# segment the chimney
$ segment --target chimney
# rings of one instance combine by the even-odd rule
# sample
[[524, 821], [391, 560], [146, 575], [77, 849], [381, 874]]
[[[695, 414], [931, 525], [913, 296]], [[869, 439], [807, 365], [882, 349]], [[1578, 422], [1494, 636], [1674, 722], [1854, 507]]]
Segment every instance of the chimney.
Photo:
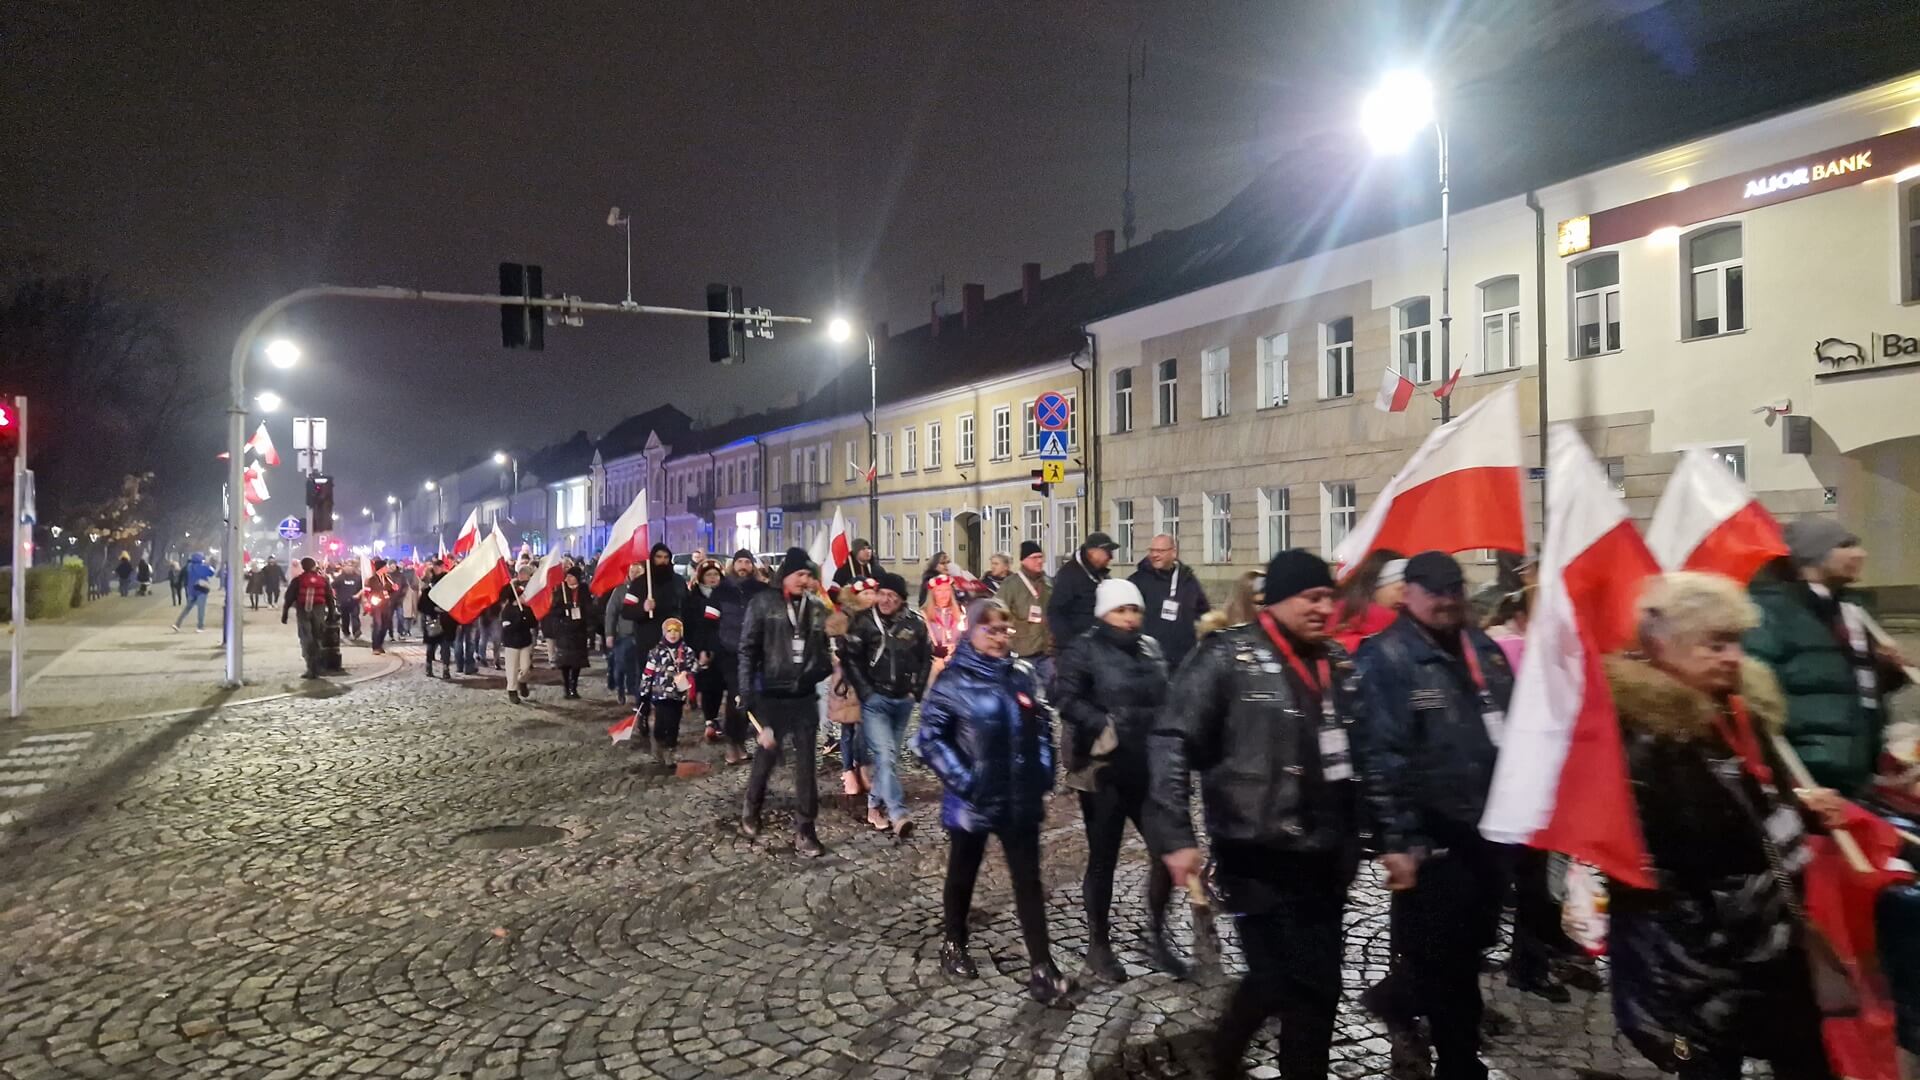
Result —
[[984, 284], [968, 283], [963, 286], [963, 327], [970, 329], [983, 317], [985, 299]]
[[1097, 279], [1103, 279], [1107, 274], [1114, 250], [1115, 235], [1113, 230], [1101, 230], [1094, 235], [1094, 272]]
[[941, 321], [940, 302], [936, 299], [930, 304], [930, 337], [937, 339], [940, 335]]
[[1041, 268], [1039, 263], [1035, 262], [1022, 263], [1022, 306], [1031, 305], [1040, 283], [1041, 275]]

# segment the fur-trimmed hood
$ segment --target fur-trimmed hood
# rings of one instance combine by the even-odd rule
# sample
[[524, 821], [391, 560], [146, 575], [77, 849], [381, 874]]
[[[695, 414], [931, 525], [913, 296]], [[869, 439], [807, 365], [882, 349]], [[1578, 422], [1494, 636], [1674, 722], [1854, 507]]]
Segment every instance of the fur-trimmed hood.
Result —
[[[1688, 687], [1644, 659], [1625, 655], [1607, 656], [1603, 664], [1621, 724], [1626, 729], [1681, 742], [1692, 742], [1714, 736], [1717, 706], [1710, 697]], [[1742, 695], [1752, 720], [1765, 733], [1776, 734], [1785, 730], [1786, 704], [1777, 680], [1766, 665], [1750, 658], [1743, 661]]]

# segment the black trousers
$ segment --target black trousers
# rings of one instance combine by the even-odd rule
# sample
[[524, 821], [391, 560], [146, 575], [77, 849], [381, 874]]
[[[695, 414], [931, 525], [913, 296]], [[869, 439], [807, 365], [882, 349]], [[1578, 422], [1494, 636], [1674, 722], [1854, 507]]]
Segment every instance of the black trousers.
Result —
[[715, 726], [717, 717], [727, 693], [719, 655], [715, 653], [715, 658], [707, 667], [696, 672], [694, 681], [701, 713], [707, 726]]
[[[1052, 964], [1039, 865], [1039, 829], [1038, 822], [998, 832], [1013, 888], [1016, 910], [1031, 965], [1036, 967]], [[977, 877], [991, 832], [949, 830], [950, 850], [943, 900], [946, 939], [964, 945], [968, 939], [968, 921]]]
[[1215, 1037], [1217, 1076], [1239, 1076], [1246, 1049], [1269, 1017], [1279, 1017], [1278, 1055], [1280, 1074], [1288, 1080], [1322, 1080], [1329, 1075], [1329, 1058], [1342, 982], [1343, 908], [1356, 863], [1346, 852], [1271, 855], [1259, 893], [1270, 901], [1260, 912], [1237, 915], [1235, 919], [1248, 971], [1231, 998]]
[[652, 703], [653, 714], [652, 729], [654, 740], [660, 748], [669, 749], [675, 746], [679, 739], [681, 719], [684, 711], [685, 702], [676, 700], [654, 699]]
[[1511, 879], [1513, 849], [1465, 833], [1450, 839], [1443, 854], [1430, 855], [1419, 867], [1415, 888], [1392, 895], [1392, 935], [1418, 1010], [1429, 1019], [1436, 1062], [1435, 1080], [1485, 1080], [1486, 1068], [1479, 1056], [1483, 1004], [1479, 982], [1480, 956], [1495, 942], [1500, 914]]
[[1550, 975], [1552, 959], [1573, 954], [1573, 949], [1561, 927], [1561, 906], [1552, 896], [1550, 879], [1552, 863], [1551, 852], [1531, 848], [1518, 848], [1514, 856], [1514, 895], [1515, 913], [1512, 946], [1508, 969], [1512, 975], [1522, 978], [1540, 978]]
[[393, 631], [393, 611], [388, 605], [382, 604], [375, 608], [369, 616], [372, 626], [372, 635], [371, 648], [375, 650], [383, 649], [386, 639]]
[[[1127, 821], [1133, 821], [1136, 831], [1140, 831], [1141, 811], [1145, 801], [1147, 779], [1143, 771], [1113, 767], [1100, 774], [1097, 790], [1079, 794], [1088, 847], [1088, 861], [1083, 881], [1083, 901], [1092, 947], [1104, 947], [1110, 945], [1110, 914], [1114, 879]], [[1156, 929], [1164, 925], [1165, 909], [1172, 890], [1172, 877], [1161, 860], [1150, 855], [1147, 900], [1150, 921]]]
[[341, 629], [344, 636], [358, 639], [361, 635], [360, 607], [357, 600], [339, 606], [339, 613]]
[[437, 638], [428, 638], [424, 639], [427, 673], [431, 674], [434, 657], [437, 651], [441, 658], [444, 671], [450, 674], [452, 669], [452, 655], [453, 637], [450, 631]]
[[578, 692], [580, 674], [582, 669], [578, 666], [564, 666], [559, 669], [563, 679], [563, 692], [571, 694]]
[[761, 724], [769, 726], [776, 738], [773, 750], [756, 744], [745, 797], [744, 816], [756, 819], [761, 812], [769, 780], [784, 745], [791, 743], [794, 753], [794, 780], [796, 795], [794, 826], [796, 833], [813, 830], [818, 808], [816, 767], [817, 717], [817, 699], [811, 692], [803, 697], [760, 697], [756, 716]]
[[755, 733], [738, 700], [738, 654], [729, 650], [724, 650], [716, 654], [714, 666], [719, 672], [721, 685], [720, 695], [723, 699], [722, 734], [729, 740], [742, 743], [752, 741]]

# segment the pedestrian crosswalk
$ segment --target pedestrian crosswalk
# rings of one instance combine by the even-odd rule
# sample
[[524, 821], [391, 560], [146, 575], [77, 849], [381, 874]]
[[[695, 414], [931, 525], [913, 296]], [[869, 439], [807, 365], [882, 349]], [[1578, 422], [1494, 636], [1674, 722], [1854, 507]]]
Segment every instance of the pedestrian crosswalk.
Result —
[[9, 826], [25, 817], [30, 810], [33, 800], [58, 787], [62, 776], [81, 760], [96, 734], [91, 731], [41, 733], [24, 736], [13, 743], [0, 757], [0, 829]]

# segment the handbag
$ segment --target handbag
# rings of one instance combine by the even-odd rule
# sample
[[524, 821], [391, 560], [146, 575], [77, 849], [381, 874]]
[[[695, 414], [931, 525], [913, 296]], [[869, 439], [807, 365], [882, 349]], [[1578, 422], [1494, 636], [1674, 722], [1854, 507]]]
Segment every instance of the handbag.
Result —
[[1823, 1017], [1850, 1017], [1860, 1015], [1861, 1005], [1851, 965], [1842, 958], [1823, 932], [1810, 921], [1784, 868], [1778, 849], [1763, 826], [1761, 837], [1771, 873], [1787, 904], [1790, 913], [1798, 924], [1816, 1005]]
[[440, 616], [430, 615], [423, 618], [422, 627], [423, 636], [437, 639], [442, 636], [444, 626]]

